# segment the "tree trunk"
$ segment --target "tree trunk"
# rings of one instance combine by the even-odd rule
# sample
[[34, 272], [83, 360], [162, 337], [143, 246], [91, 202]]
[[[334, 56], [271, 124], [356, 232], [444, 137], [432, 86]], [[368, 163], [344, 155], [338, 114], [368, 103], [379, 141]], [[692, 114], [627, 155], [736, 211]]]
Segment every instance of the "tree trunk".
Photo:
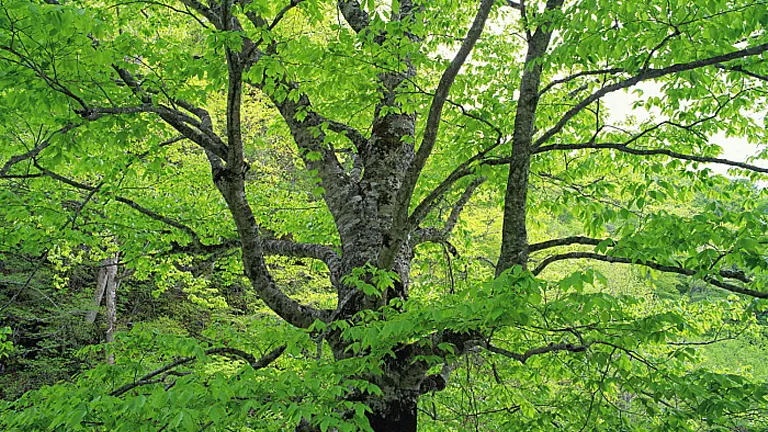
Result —
[[89, 324], [93, 324], [98, 314], [98, 310], [104, 296], [107, 285], [110, 280], [114, 280], [117, 268], [116, 265], [116, 258], [107, 258], [100, 263], [96, 286], [94, 292], [92, 304], [92, 308], [86, 313], [85, 322]]
[[[106, 268], [110, 268], [105, 286], [106, 296], [106, 309], [107, 327], [105, 337], [107, 343], [114, 342], [114, 334], [116, 323], [116, 292], [119, 285], [119, 282], [116, 277], [117, 265], [117, 257], [112, 259], [113, 263]], [[107, 364], [114, 364], [114, 353], [110, 353], [108, 348]]]
[[[530, 169], [536, 114], [540, 96], [539, 89], [543, 67], [540, 58], [546, 53], [552, 34], [550, 22], [539, 27], [529, 39], [524, 71], [521, 82], [514, 126], [512, 154], [504, 203], [501, 252], [496, 268], [497, 277], [505, 270], [516, 265], [525, 268], [528, 261], [529, 249], [526, 224], [527, 220], [527, 195], [529, 184]], [[563, 4], [563, 0], [547, 0], [546, 10], [559, 10]]]
[[[101, 261], [96, 286], [94, 292], [92, 309], [87, 312], [85, 319], [86, 323], [93, 324], [98, 314], [98, 310], [103, 299], [106, 295], [106, 322], [107, 326], [105, 334], [105, 339], [107, 343], [113, 342], [116, 323], [116, 292], [120, 282], [117, 276], [117, 267], [119, 254]], [[114, 364], [114, 354], [108, 353], [106, 362], [109, 364]]]
[[373, 412], [369, 413], [367, 417], [374, 432], [417, 432], [417, 405], [418, 397], [414, 395], [402, 397], [384, 402], [380, 405], [373, 407]]
[[[417, 406], [418, 396], [414, 396], [388, 400], [388, 401], [380, 400], [376, 402], [368, 403], [372, 410], [367, 416], [371, 429], [375, 432], [417, 432]], [[320, 428], [311, 424], [307, 419], [302, 419], [300, 423], [295, 427], [294, 432], [320, 432]]]

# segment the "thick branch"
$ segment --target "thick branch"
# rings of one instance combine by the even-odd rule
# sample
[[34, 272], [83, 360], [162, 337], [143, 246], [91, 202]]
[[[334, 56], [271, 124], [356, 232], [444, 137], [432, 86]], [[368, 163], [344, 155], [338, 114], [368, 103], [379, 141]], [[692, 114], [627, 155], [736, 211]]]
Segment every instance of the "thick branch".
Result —
[[[551, 256], [544, 260], [531, 272], [535, 275], [539, 274], [549, 265], [558, 261], [573, 259], [588, 259], [601, 261], [611, 263], [631, 264], [644, 266], [656, 270], [668, 273], [672, 273], [689, 276], [694, 276], [701, 273], [695, 270], [681, 267], [665, 265], [650, 261], [633, 260], [628, 258], [611, 256], [588, 252], [570, 252]], [[768, 299], [768, 293], [752, 290], [738, 286], [728, 282], [722, 281], [712, 276], [704, 276], [703, 280], [710, 284], [726, 290], [732, 292], [758, 298]], [[750, 283], [751, 279], [746, 276], [743, 272], [728, 270], [721, 270], [716, 273], [719, 277], [735, 279], [745, 283]]]
[[368, 139], [358, 130], [346, 124], [336, 121], [328, 119], [316, 113], [313, 113], [313, 117], [315, 117], [320, 124], [326, 124], [329, 130], [345, 136], [359, 149], [365, 145]]
[[80, 114], [86, 118], [106, 114], [121, 114], [147, 112], [155, 113], [180, 133], [200, 146], [220, 158], [225, 158], [229, 151], [228, 147], [214, 131], [210, 116], [207, 111], [182, 100], [172, 100], [171, 102], [180, 106], [184, 109], [198, 117], [199, 121], [177, 110], [161, 105], [153, 103], [152, 95], [144, 89], [128, 70], [113, 64], [113, 68], [120, 78], [132, 91], [143, 104], [138, 107], [110, 108], [88, 108], [80, 111]]
[[347, 22], [354, 31], [358, 33], [362, 31], [370, 25], [370, 18], [366, 12], [362, 8], [361, 4], [356, 0], [347, 1], [341, 0], [337, 4], [339, 10], [342, 14]]
[[245, 180], [242, 172], [221, 167], [216, 161], [212, 159], [213, 179], [215, 184], [225, 200], [235, 223], [241, 244], [242, 258], [244, 271], [258, 295], [270, 309], [287, 322], [299, 328], [308, 328], [315, 320], [326, 318], [323, 311], [301, 304], [290, 297], [278, 288], [268, 270], [264, 257], [264, 240], [261, 235], [259, 226], [256, 221], [245, 192]]
[[448, 234], [441, 229], [436, 227], [428, 227], [426, 228], [419, 228], [415, 230], [411, 236], [410, 245], [414, 247], [420, 244], [429, 242], [443, 245], [452, 256], [458, 256], [459, 253], [455, 246], [447, 240]]
[[[525, 268], [528, 260], [527, 217], [527, 198], [530, 172], [532, 139], [536, 129], [535, 125], [540, 97], [539, 90], [544, 63], [541, 59], [547, 52], [554, 29], [553, 23], [548, 21], [540, 24], [532, 35], [528, 35], [528, 43], [523, 74], [520, 84], [514, 122], [514, 131], [512, 139], [511, 160], [509, 167], [504, 200], [501, 247], [495, 273], [499, 275], [508, 268], [517, 265]], [[545, 13], [552, 13], [562, 8], [564, 0], [546, 0]], [[524, 23], [526, 19], [525, 12], [522, 12]]]
[[[346, 135], [356, 146], [362, 146], [366, 140], [361, 133], [350, 127], [341, 123], [329, 120], [315, 112], [308, 97], [303, 93], [296, 102], [290, 98], [278, 99], [272, 94], [268, 94], [272, 102], [277, 108], [290, 130], [294, 141], [301, 151], [301, 155], [308, 170], [315, 170], [322, 181], [321, 185], [326, 192], [323, 197], [331, 212], [337, 220], [347, 210], [349, 197], [355, 188], [354, 182], [346, 173], [338, 159], [336, 153], [323, 144], [326, 135], [322, 131], [322, 124], [328, 125], [330, 130]], [[283, 80], [278, 84], [295, 91], [299, 91], [298, 86], [294, 83]], [[262, 83], [248, 83], [263, 91]], [[311, 154], [321, 154], [321, 159], [307, 157]]]
[[[327, 264], [332, 271], [338, 267], [340, 258], [336, 252], [329, 246], [309, 243], [299, 243], [287, 240], [271, 239], [266, 239], [262, 242], [264, 255], [272, 255], [297, 258], [309, 258], [318, 260]], [[230, 239], [219, 243], [210, 245], [196, 244], [182, 246], [174, 243], [171, 248], [164, 254], [214, 254], [242, 247], [239, 239]]]
[[448, 95], [458, 73], [468, 57], [482, 33], [494, 0], [483, 0], [477, 13], [473, 23], [456, 55], [442, 75], [431, 103], [425, 128], [424, 137], [413, 161], [407, 172], [398, 197], [400, 212], [404, 206], [407, 213], [407, 207], [419, 176], [433, 148], [437, 138], [444, 105], [447, 100]]
[[581, 236], [573, 236], [569, 237], [550, 240], [529, 245], [529, 251], [533, 252], [559, 246], [564, 246], [576, 244], [587, 245], [597, 245], [605, 241], [610, 241], [612, 244], [612, 239], [600, 239]]
[[226, 114], [226, 128], [229, 151], [226, 160], [230, 170], [245, 170], [244, 161], [244, 148], [242, 140], [241, 114], [242, 92], [242, 76], [243, 72], [239, 54], [227, 48], [226, 53], [228, 68], [228, 84]]
[[198, 0], [180, 0], [184, 5], [196, 11], [201, 14], [213, 24], [217, 29], [222, 30], [224, 26], [220, 16], [212, 9], [207, 6]]
[[398, 191], [394, 213], [393, 231], [400, 230], [392, 236], [396, 241], [393, 246], [386, 249], [381, 255], [380, 264], [384, 268], [389, 268], [402, 243], [407, 224], [409, 205], [417, 182], [437, 139], [443, 109], [454, 81], [460, 70], [482, 34], [487, 19], [493, 6], [494, 0], [482, 0], [479, 9], [469, 30], [460, 48], [448, 67], [443, 73], [431, 103], [424, 134], [421, 144], [403, 179], [403, 183]]
[[610, 93], [631, 87], [641, 82], [677, 73], [715, 65], [737, 59], [759, 55], [768, 50], [768, 43], [767, 43], [717, 56], [685, 63], [676, 64], [665, 68], [655, 69], [645, 69], [635, 76], [607, 86], [602, 88], [580, 102], [564, 114], [556, 124], [535, 141], [534, 148], [542, 145], [559, 132], [575, 116], [592, 103]]

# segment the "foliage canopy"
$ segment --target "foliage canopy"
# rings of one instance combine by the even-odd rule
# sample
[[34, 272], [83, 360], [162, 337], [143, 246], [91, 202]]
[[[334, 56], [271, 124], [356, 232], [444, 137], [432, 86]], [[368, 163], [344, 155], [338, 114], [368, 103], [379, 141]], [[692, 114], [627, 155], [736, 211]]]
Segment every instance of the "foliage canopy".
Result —
[[[134, 0], [1, 0], [0, 5], [0, 214], [0, 248], [7, 259], [20, 257], [53, 266], [52, 286], [66, 291], [68, 269], [118, 256], [123, 278], [141, 282], [156, 295], [183, 285], [186, 297], [211, 313], [210, 323], [193, 336], [162, 325], [137, 322], [107, 346], [110, 361], [83, 372], [73, 380], [30, 392], [2, 407], [0, 427], [10, 430], [338, 430], [409, 431], [422, 430], [744, 430], [768, 427], [768, 376], [701, 365], [708, 346], [739, 335], [762, 341], [768, 288], [766, 170], [757, 161], [768, 158], [765, 118], [768, 75], [768, 4], [757, 0], [391, 1]], [[736, 137], [755, 145], [755, 157], [747, 162], [724, 160], [718, 139]], [[643, 115], [623, 117], [610, 110], [619, 98]], [[246, 284], [256, 297], [236, 300], [231, 289]], [[92, 359], [103, 347], [87, 346], [78, 355]], [[0, 360], [13, 351], [0, 332]], [[34, 268], [7, 305], [33, 282]], [[712, 171], [713, 164], [731, 169], [727, 176]]]

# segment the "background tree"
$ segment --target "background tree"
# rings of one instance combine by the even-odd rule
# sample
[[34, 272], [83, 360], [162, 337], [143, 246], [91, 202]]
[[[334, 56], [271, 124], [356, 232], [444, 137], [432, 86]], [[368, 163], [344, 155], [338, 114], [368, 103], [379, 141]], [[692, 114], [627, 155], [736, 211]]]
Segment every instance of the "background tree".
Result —
[[[695, 429], [703, 423], [728, 427], [765, 404], [766, 389], [741, 377], [690, 369], [690, 347], [713, 333], [706, 320], [754, 322], [763, 303], [720, 303], [714, 317], [691, 305], [644, 301], [641, 295], [624, 295], [591, 262], [633, 266], [688, 277], [747, 298], [766, 299], [764, 192], [751, 182], [734, 183], [697, 165], [719, 162], [758, 182], [768, 169], [717, 157], [722, 149], [710, 140], [718, 132], [762, 142], [766, 130], [753, 120], [765, 105], [766, 4], [759, 2], [623, 2], [549, 0], [545, 2], [293, 1], [284, 5], [253, 1], [91, 3], [4, 2], [0, 23], [3, 94], [3, 134], [9, 141], [0, 175], [7, 183], [7, 248], [44, 257], [55, 243], [98, 248], [105, 237], [120, 239], [121, 261], [140, 277], [203, 269], [182, 261], [194, 255], [238, 275], [228, 251], [237, 248], [239, 264], [257, 296], [281, 321], [262, 320], [236, 337], [222, 325], [204, 344], [177, 337], [155, 342], [178, 357], [155, 370], [133, 357], [151, 341], [139, 335], [125, 343], [123, 371], [132, 370], [133, 382], [107, 389], [62, 386], [17, 400], [4, 422], [12, 427], [213, 428], [271, 422], [266, 429], [416, 430], [419, 400], [447, 388], [453, 370], [480, 368], [480, 354], [505, 359], [507, 380], [493, 366], [490, 376], [501, 390], [493, 404], [520, 428]], [[467, 239], [463, 254], [488, 247], [471, 244], [472, 233], [454, 233], [472, 199], [502, 220], [494, 250], [481, 253], [492, 269], [473, 263], [462, 283], [431, 284], [414, 265], [429, 242], [441, 245], [449, 258], [459, 250], [450, 239]], [[319, 298], [292, 297], [268, 256], [324, 262], [328, 278]], [[661, 93], [635, 103], [655, 114], [648, 120], [610, 121], [602, 98], [648, 82], [658, 83]], [[287, 138], [291, 189], [258, 165], [280, 152]], [[572, 231], [558, 238], [533, 238], [528, 231], [556, 216]], [[82, 399], [74, 410], [52, 401], [42, 413], [29, 408], [56, 394]], [[284, 206], [309, 208], [306, 216], [288, 221], [269, 212]], [[90, 373], [89, 380], [110, 380], [107, 366]], [[701, 209], [676, 205], [695, 196], [702, 197]], [[131, 418], [109, 419], [116, 408], [132, 413]], [[574, 272], [557, 264], [582, 259]], [[645, 409], [644, 422], [634, 422], [635, 409]], [[170, 414], [159, 409], [168, 403], [182, 407]], [[221, 358], [240, 359], [226, 370]], [[209, 366], [179, 372], [197, 361]], [[266, 368], [275, 361], [286, 362], [281, 370]], [[258, 341], [264, 356], [250, 354]], [[608, 412], [629, 413], [608, 421]]]

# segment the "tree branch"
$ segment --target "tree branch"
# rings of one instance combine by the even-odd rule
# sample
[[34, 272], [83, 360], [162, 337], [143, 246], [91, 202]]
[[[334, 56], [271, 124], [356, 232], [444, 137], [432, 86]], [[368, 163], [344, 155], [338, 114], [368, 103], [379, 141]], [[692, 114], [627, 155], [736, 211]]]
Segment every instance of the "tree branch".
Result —
[[567, 343], [561, 343], [559, 344], [552, 344], [542, 347], [531, 349], [522, 354], [513, 352], [488, 344], [485, 347], [488, 351], [514, 359], [524, 364], [531, 356], [561, 351], [576, 352], [583, 352], [587, 350], [592, 343], [588, 343], [583, 345], [574, 345]]
[[484, 159], [486, 155], [503, 144], [502, 137], [500, 134], [495, 143], [459, 165], [434, 189], [419, 203], [411, 214], [408, 221], [408, 226], [412, 228], [418, 226], [433, 208], [438, 199], [442, 196], [460, 179], [470, 175], [474, 172], [473, 164]]
[[[764, 168], [757, 166], [741, 162], [733, 161], [727, 159], [684, 154], [667, 149], [644, 149], [632, 148], [622, 143], [581, 143], [579, 144], [556, 144], [539, 147], [534, 152], [534, 154], [550, 151], [566, 151], [584, 149], [611, 149], [630, 154], [644, 156], [662, 155], [678, 159], [707, 163], [716, 163], [740, 168], [755, 172], [768, 173], [768, 168]], [[505, 159], [498, 159], [496, 160], [488, 161], [489, 164], [508, 163]]]
[[332, 273], [340, 271], [340, 257], [331, 247], [323, 245], [306, 243], [300, 243], [284, 240], [274, 239], [267, 239], [263, 241], [263, 246], [265, 254], [301, 258], [312, 258], [324, 262]]
[[475, 179], [470, 183], [457, 201], [452, 207], [451, 212], [442, 229], [433, 227], [425, 228], [420, 228], [414, 231], [413, 237], [410, 244], [413, 246], [426, 242], [433, 242], [443, 244], [449, 251], [452, 255], [457, 256], [458, 252], [454, 246], [447, 241], [447, 239], [457, 223], [460, 215], [469, 200], [479, 186], [487, 180], [483, 177]]
[[534, 149], [541, 146], [560, 131], [575, 116], [592, 103], [609, 93], [628, 88], [641, 82], [677, 73], [715, 65], [737, 59], [759, 55], [768, 50], [768, 43], [720, 55], [685, 63], [676, 64], [665, 68], [655, 69], [644, 69], [638, 74], [632, 77], [602, 88], [589, 96], [565, 113], [557, 123], [534, 142]]
[[529, 245], [529, 251], [534, 252], [554, 247], [571, 245], [575, 244], [586, 245], [595, 245], [608, 241], [612, 245], [614, 240], [608, 239], [600, 239], [581, 236], [573, 236], [569, 237], [549, 240]]
[[[112, 199], [128, 206], [152, 219], [163, 223], [167, 225], [180, 230], [188, 235], [194, 244], [200, 244], [200, 239], [196, 232], [191, 228], [181, 223], [153, 211], [127, 198], [113, 194], [108, 194]], [[76, 188], [90, 192], [96, 192], [99, 188], [73, 180], [58, 174], [41, 166], [36, 162], [34, 162], [35, 167], [39, 170], [46, 176]]]
[[727, 67], [722, 65], [716, 65], [717, 68], [724, 70], [736, 72], [746, 75], [759, 80], [768, 82], [768, 75], [759, 74], [754, 72], [749, 71], [740, 66]]
[[[446, 103], [459, 109], [462, 115], [472, 119], [485, 125], [494, 131], [498, 137], [504, 136], [500, 128], [487, 120], [471, 112], [461, 104], [452, 100], [447, 98]], [[401, 92], [401, 94], [409, 94], [409, 93], [425, 95], [434, 98], [436, 94], [423, 89], [415, 82], [410, 81], [411, 85], [415, 86], [418, 91], [408, 92]]]
[[267, 267], [264, 257], [264, 240], [261, 235], [259, 227], [245, 193], [245, 180], [242, 172], [234, 171], [219, 166], [218, 161], [212, 158], [213, 179], [216, 186], [225, 200], [228, 208], [233, 218], [241, 244], [242, 259], [244, 271], [254, 289], [267, 306], [285, 321], [299, 328], [307, 328], [317, 320], [323, 320], [327, 318], [324, 311], [302, 304], [293, 299], [278, 288]]
[[486, 177], [480, 177], [473, 180], [468, 186], [454, 205], [443, 229], [443, 233], [446, 235], [450, 233], [458, 222], [458, 219], [465, 206], [476, 190], [480, 185], [486, 181]]
[[697, 341], [675, 342], [667, 342], [668, 345], [677, 346], [705, 346], [714, 344], [719, 343], [724, 341], [733, 340], [737, 338], [736, 336], [728, 336], [726, 337], [718, 338], [706, 341]]
[[223, 30], [223, 25], [222, 21], [220, 17], [215, 11], [204, 4], [198, 0], [180, 0], [184, 5], [196, 11], [201, 14], [213, 24], [218, 30]]
[[[496, 274], [500, 275], [503, 271], [515, 265], [526, 267], [529, 255], [526, 225], [532, 142], [536, 129], [536, 114], [540, 100], [539, 91], [544, 65], [542, 59], [548, 50], [555, 27], [551, 20], [539, 23], [532, 36], [529, 31], [525, 11], [521, 11], [522, 21], [526, 27], [527, 47], [523, 71], [519, 87], [514, 119], [514, 130], [512, 138], [511, 159], [507, 175], [507, 181], [503, 199], [502, 236], [499, 256], [496, 267]], [[545, 14], [552, 14], [562, 9], [565, 0], [547, 0], [544, 9]]]
[[[298, 258], [309, 258], [318, 260], [328, 264], [329, 268], [337, 268], [340, 262], [340, 258], [336, 252], [330, 247], [325, 245], [306, 243], [300, 243], [286, 240], [274, 239], [264, 239], [262, 244], [265, 255], [273, 255]], [[209, 254], [216, 253], [241, 247], [240, 239], [229, 239], [219, 243], [210, 245], [196, 244], [183, 246], [173, 243], [171, 249], [164, 253], [171, 254]]]
[[328, 119], [318, 114], [313, 112], [313, 114], [319, 124], [326, 124], [331, 131], [338, 133], [347, 137], [358, 149], [364, 146], [368, 140], [360, 131], [346, 124], [336, 121]]
[[[558, 261], [573, 259], [588, 259], [601, 261], [611, 263], [617, 263], [639, 265], [663, 272], [672, 273], [688, 276], [694, 276], [700, 274], [701, 272], [691, 269], [681, 267], [665, 265], [650, 261], [644, 260], [635, 260], [627, 258], [604, 255], [591, 252], [570, 252], [551, 256], [542, 261], [532, 272], [534, 275], [538, 275], [549, 265]], [[753, 290], [741, 287], [728, 282], [722, 281], [715, 277], [711, 276], [705, 276], [701, 279], [710, 284], [734, 293], [741, 294], [758, 298], [768, 299], [768, 293]], [[753, 281], [741, 271], [725, 270], [721, 270], [716, 272], [717, 277], [735, 279], [745, 283], [750, 283]]]
[[578, 78], [585, 76], [612, 74], [620, 73], [626, 71], [622, 68], [609, 68], [600, 70], [584, 71], [578, 72], [560, 79], [554, 80], [547, 84], [543, 89], [539, 91], [539, 95], [542, 95], [556, 86], [562, 84], [566, 83]]
[[338, 8], [344, 17], [346, 21], [355, 32], [359, 33], [365, 29], [370, 25], [370, 18], [366, 12], [362, 8], [361, 4], [356, 0], [339, 0], [337, 3]]
[[455, 246], [447, 240], [448, 234], [441, 229], [436, 227], [427, 227], [425, 228], [419, 228], [415, 230], [411, 236], [410, 245], [414, 247], [420, 244], [429, 242], [443, 245], [451, 255], [458, 257], [459, 253]]
[[29, 58], [12, 47], [13, 46], [0, 45], [0, 50], [8, 52], [17, 58], [17, 60], [9, 59], [11, 58], [0, 57], [0, 60], [5, 60], [20, 66], [31, 70], [53, 90], [58, 92], [68, 97], [76, 102], [83, 109], [87, 109], [88, 106], [84, 99], [73, 92], [59, 81], [56, 77], [52, 77], [46, 73], [46, 71]]
[[290, 3], [282, 8], [276, 15], [271, 24], [268, 26], [268, 30], [273, 30], [279, 23], [289, 11], [297, 6], [305, 0], [290, 0]]
[[[229, 170], [235, 173], [244, 175], [247, 168], [244, 164], [244, 147], [242, 139], [241, 115], [243, 76], [242, 52], [236, 52], [229, 48], [226, 48], [226, 53], [228, 72], [228, 87], [226, 97], [226, 125], [227, 143], [229, 150], [225, 159]], [[228, 10], [231, 5], [225, 1], [225, 30], [230, 31], [232, 30], [228, 24], [231, 20], [228, 16]]]
[[380, 256], [380, 265], [384, 268], [389, 268], [404, 239], [407, 228], [408, 212], [412, 196], [417, 182], [437, 139], [443, 109], [454, 81], [460, 70], [483, 32], [486, 22], [495, 0], [482, 0], [473, 22], [465, 38], [458, 51], [446, 70], [442, 74], [430, 106], [423, 138], [414, 158], [404, 176], [402, 185], [398, 191], [394, 209], [393, 236], [393, 246], [385, 249]]
[[135, 4], [137, 3], [155, 5], [163, 7], [177, 13], [189, 16], [193, 19], [204, 28], [208, 28], [208, 26], [197, 16], [188, 9], [182, 10], [168, 4], [166, 4], [160, 1], [148, 0], [132, 0], [116, 3], [109, 7], [110, 9], [119, 6]]
[[153, 96], [145, 90], [129, 71], [116, 65], [111, 65], [125, 85], [129, 87], [142, 103], [141, 107], [109, 108], [89, 108], [83, 109], [79, 113], [86, 118], [96, 115], [109, 114], [120, 114], [146, 112], [156, 113], [167, 123], [184, 136], [191, 140], [207, 151], [222, 159], [226, 159], [229, 149], [227, 145], [213, 130], [212, 121], [208, 112], [185, 101], [176, 99], [171, 101], [199, 118], [199, 121], [177, 110], [158, 104], [153, 103]]
[[80, 124], [70, 123], [53, 132], [42, 142], [23, 154], [11, 157], [0, 169], [0, 177], [5, 178], [7, 174], [12, 168], [16, 164], [25, 160], [32, 159], [38, 155], [51, 144], [51, 139], [57, 134], [65, 134], [69, 131], [82, 125]]
[[[355, 194], [356, 186], [354, 181], [346, 173], [335, 152], [323, 145], [326, 135], [322, 130], [321, 125], [326, 124], [330, 130], [343, 134], [357, 146], [361, 146], [367, 141], [360, 132], [344, 124], [329, 120], [315, 112], [308, 97], [302, 93], [296, 102], [290, 98], [278, 99], [268, 93], [272, 102], [289, 128], [294, 141], [301, 152], [301, 156], [308, 170], [316, 171], [321, 180], [321, 185], [326, 192], [323, 197], [329, 209], [337, 221], [348, 208], [349, 197]], [[283, 80], [277, 84], [285, 86], [293, 91], [298, 91], [298, 86], [294, 83]], [[264, 86], [259, 83], [247, 82], [262, 91]], [[320, 159], [307, 157], [312, 153], [321, 155]]]
[[[174, 374], [172, 370], [177, 367], [192, 362], [198, 358], [194, 356], [180, 358], [145, 375], [132, 383], [126, 384], [110, 392], [110, 396], [118, 397], [126, 393], [135, 388], [146, 385], [164, 382], [165, 378], [170, 374]], [[261, 358], [257, 359], [249, 353], [238, 349], [225, 347], [209, 349], [205, 351], [205, 355], [221, 355], [238, 357], [244, 360], [255, 370], [262, 369], [268, 366], [283, 354], [287, 346], [283, 345], [271, 351]], [[160, 378], [154, 378], [160, 375], [164, 375]]]
[[[13, 62], [23, 67], [31, 69], [39, 77], [52, 89], [65, 95], [76, 102], [81, 108], [72, 110], [86, 120], [95, 120], [105, 114], [127, 114], [145, 112], [154, 112], [186, 136], [202, 146], [207, 148], [214, 152], [226, 146], [212, 130], [207, 130], [194, 120], [184, 114], [161, 105], [153, 106], [151, 97], [132, 76], [128, 71], [113, 64], [112, 68], [117, 72], [120, 78], [142, 102], [142, 107], [98, 108], [91, 107], [86, 101], [62, 84], [56, 77], [54, 68], [54, 76], [52, 77], [42, 68], [29, 58], [12, 47], [6, 46], [0, 46], [0, 50], [4, 50], [16, 56], [19, 60]], [[91, 36], [88, 37], [92, 40], [94, 49], [98, 49], [99, 42]], [[191, 124], [203, 133], [198, 132], [189, 127], [185, 123]]]

